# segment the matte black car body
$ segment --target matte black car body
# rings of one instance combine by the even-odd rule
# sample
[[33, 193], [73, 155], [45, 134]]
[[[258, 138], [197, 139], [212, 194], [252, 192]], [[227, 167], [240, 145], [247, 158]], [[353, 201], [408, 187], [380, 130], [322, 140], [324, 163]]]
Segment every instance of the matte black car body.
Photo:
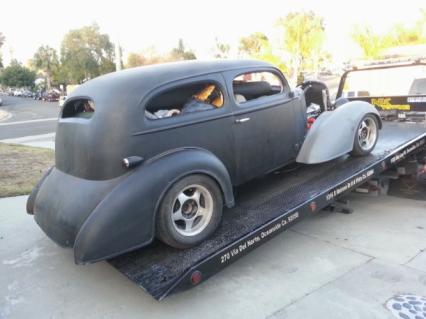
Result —
[[[294, 160], [306, 133], [306, 110], [302, 95], [291, 94], [287, 82], [279, 70], [269, 64], [256, 61], [226, 61], [220, 62], [186, 62], [138, 68], [109, 74], [83, 84], [69, 96], [59, 117], [56, 136], [56, 164], [33, 194], [35, 219], [48, 236], [62, 246], [74, 247], [76, 263], [91, 262], [111, 257], [150, 243], [154, 239], [155, 212], [162, 197], [173, 182], [190, 173], [205, 173], [217, 182], [223, 194], [225, 205], [231, 207], [234, 203], [232, 187]], [[144, 115], [144, 107], [151, 97], [170, 87], [201, 80], [213, 82], [218, 85], [224, 93], [224, 106], [219, 109], [155, 121], [147, 119]], [[233, 78], [240, 74], [254, 71], [270, 71], [280, 78], [285, 86], [283, 92], [259, 101], [249, 101], [244, 108], [237, 106], [231, 95]], [[67, 105], [76, 99], [85, 98], [92, 100], [96, 109], [91, 118], [67, 117]], [[145, 161], [139, 166], [130, 170], [123, 167], [122, 160], [131, 156], [139, 156]], [[237, 119], [248, 114], [252, 117], [248, 126], [235, 124]]]
[[[59, 117], [56, 136], [56, 163], [33, 191], [28, 202], [28, 211], [48, 236], [61, 246], [74, 247], [75, 263], [87, 263], [109, 258], [146, 245], [154, 240], [156, 215], [161, 200], [170, 187], [184, 176], [195, 174], [205, 174], [215, 181], [221, 190], [225, 206], [234, 206], [233, 187], [294, 161], [305, 140], [317, 143], [330, 142], [336, 133], [329, 128], [334, 123], [351, 123], [341, 128], [349, 132], [347, 139], [336, 139], [333, 146], [320, 152], [326, 160], [342, 155], [339, 145], [351, 147], [359, 121], [369, 109], [349, 107], [326, 116], [327, 130], [319, 130], [319, 138], [306, 136], [307, 109], [303, 90], [291, 91], [282, 73], [270, 64], [257, 61], [224, 61], [204, 62], [192, 61], [144, 67], [109, 74], [90, 81], [80, 86], [67, 98]], [[214, 83], [223, 93], [224, 103], [221, 108], [157, 120], [148, 119], [145, 115], [146, 104], [165, 90], [196, 82]], [[240, 106], [234, 99], [233, 79], [244, 73], [269, 71], [281, 80], [283, 87], [280, 93], [248, 101]], [[81, 98], [91, 102], [95, 108], [89, 118], [74, 116], [68, 107]], [[123, 167], [123, 159], [131, 157], [143, 159], [141, 164], [131, 169]], [[310, 152], [308, 148], [304, 154], [309, 163]], [[377, 111], [371, 105], [372, 113]]]

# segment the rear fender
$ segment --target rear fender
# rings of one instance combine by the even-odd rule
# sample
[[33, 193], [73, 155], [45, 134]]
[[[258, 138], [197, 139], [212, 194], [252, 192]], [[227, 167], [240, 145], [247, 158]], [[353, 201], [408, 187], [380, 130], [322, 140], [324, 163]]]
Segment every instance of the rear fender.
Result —
[[355, 137], [357, 133], [358, 126], [363, 117], [367, 114], [373, 114], [376, 118], [380, 129], [383, 125], [379, 114], [375, 107], [367, 102], [359, 101], [353, 101], [344, 104], [333, 111], [323, 113], [319, 116], [310, 129], [307, 135], [296, 159], [297, 162], [308, 164], [312, 164], [324, 162], [334, 159], [352, 151]]
[[74, 247], [75, 263], [88, 263], [110, 258], [146, 245], [152, 241], [155, 235], [155, 214], [165, 192], [178, 180], [187, 175], [198, 173], [205, 174], [213, 178], [221, 188], [225, 204], [230, 207], [234, 204], [232, 185], [228, 172], [222, 162], [213, 154], [204, 150], [192, 148], [185, 148], [156, 158], [148, 161], [138, 168], [118, 185], [103, 199], [86, 220], [77, 235]]

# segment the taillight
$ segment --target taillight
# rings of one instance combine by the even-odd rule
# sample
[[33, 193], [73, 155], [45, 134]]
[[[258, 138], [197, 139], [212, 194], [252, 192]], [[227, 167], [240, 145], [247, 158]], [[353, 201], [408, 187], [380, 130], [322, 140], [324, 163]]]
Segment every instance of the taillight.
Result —
[[307, 121], [307, 127], [309, 130], [315, 121], [315, 118], [311, 117], [313, 118], [308, 118]]

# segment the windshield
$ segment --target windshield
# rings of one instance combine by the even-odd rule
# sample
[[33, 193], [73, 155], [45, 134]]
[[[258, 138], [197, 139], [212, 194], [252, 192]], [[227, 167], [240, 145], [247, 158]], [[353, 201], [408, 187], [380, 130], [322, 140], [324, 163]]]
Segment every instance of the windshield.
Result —
[[412, 84], [409, 93], [411, 95], [426, 95], [426, 78], [421, 78], [419, 79], [415, 79]]
[[407, 66], [379, 69], [352, 71], [348, 73], [344, 84], [342, 90], [341, 96], [349, 98], [354, 97], [366, 97], [373, 96], [373, 97], [388, 96], [426, 95], [426, 65], [414, 65], [412, 66]]

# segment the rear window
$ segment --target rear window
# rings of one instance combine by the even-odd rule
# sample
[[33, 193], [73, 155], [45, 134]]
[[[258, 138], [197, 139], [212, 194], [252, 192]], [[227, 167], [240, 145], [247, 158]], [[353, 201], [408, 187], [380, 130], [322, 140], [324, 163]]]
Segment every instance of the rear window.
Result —
[[68, 118], [72, 117], [83, 118], [90, 118], [92, 117], [94, 112], [95, 112], [95, 106], [93, 101], [89, 99], [87, 99], [81, 98], [83, 99], [78, 99], [72, 100], [68, 102], [64, 105], [64, 108], [62, 114], [62, 118]]

